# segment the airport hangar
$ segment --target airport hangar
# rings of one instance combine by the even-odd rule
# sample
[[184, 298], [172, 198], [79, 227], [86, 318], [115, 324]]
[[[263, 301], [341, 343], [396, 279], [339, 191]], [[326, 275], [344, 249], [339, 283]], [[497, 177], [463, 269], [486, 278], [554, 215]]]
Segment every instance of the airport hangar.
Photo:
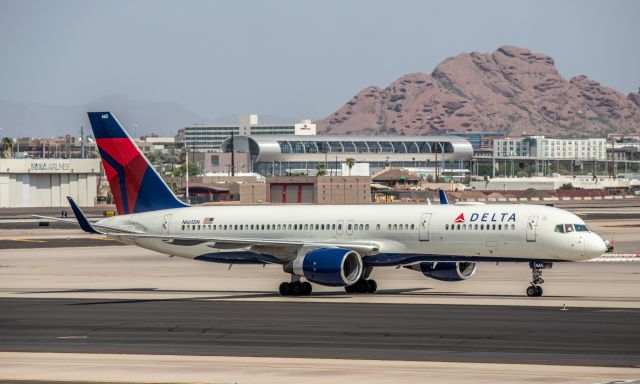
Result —
[[67, 196], [71, 196], [82, 206], [95, 206], [97, 190], [97, 184], [100, 173], [100, 159], [0, 159], [0, 208], [39, 207], [68, 207]]
[[250, 171], [264, 175], [281, 176], [299, 172], [307, 173], [316, 169], [317, 164], [326, 164], [327, 173], [344, 174], [344, 162], [351, 157], [359, 164], [366, 164], [370, 174], [386, 167], [399, 167], [411, 169], [424, 174], [433, 174], [437, 164], [441, 174], [443, 169], [452, 176], [460, 176], [468, 172], [467, 166], [473, 157], [473, 147], [467, 139], [455, 136], [369, 136], [335, 135], [302, 136], [296, 135], [271, 135], [249, 136], [242, 135], [227, 138], [221, 145], [221, 151], [225, 153], [233, 152], [248, 153], [250, 158]]

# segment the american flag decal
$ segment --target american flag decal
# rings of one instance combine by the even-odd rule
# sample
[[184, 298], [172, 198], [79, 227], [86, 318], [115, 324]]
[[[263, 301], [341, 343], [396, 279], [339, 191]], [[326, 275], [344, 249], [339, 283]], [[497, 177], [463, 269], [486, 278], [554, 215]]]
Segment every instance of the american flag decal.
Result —
[[212, 224], [214, 220], [214, 218], [204, 218], [203, 223], [204, 224]]

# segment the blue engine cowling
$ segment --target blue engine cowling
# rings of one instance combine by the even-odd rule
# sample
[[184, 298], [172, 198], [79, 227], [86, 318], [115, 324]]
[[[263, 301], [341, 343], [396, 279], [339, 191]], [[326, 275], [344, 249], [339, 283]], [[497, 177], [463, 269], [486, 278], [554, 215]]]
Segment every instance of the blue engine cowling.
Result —
[[437, 280], [446, 281], [461, 281], [470, 278], [475, 274], [477, 267], [477, 263], [469, 262], [424, 262], [419, 264], [411, 266], [410, 268], [421, 272], [426, 276]]
[[299, 276], [304, 277], [308, 280], [315, 283], [328, 286], [344, 286], [351, 285], [358, 281], [363, 272], [363, 263], [360, 255], [356, 251], [340, 248], [321, 248], [307, 253], [284, 265], [284, 271]]

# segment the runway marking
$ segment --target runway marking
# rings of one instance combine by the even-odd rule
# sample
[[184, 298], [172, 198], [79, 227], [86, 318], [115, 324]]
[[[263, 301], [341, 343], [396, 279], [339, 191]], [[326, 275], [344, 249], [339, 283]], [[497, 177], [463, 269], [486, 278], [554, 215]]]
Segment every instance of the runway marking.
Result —
[[33, 243], [42, 243], [46, 242], [45, 240], [27, 239], [20, 239], [13, 238], [9, 239], [6, 240], [10, 241], [20, 242]]
[[86, 339], [89, 337], [85, 336], [59, 336], [61, 337], [57, 337], [57, 339], [72, 339], [70, 340], [77, 339]]

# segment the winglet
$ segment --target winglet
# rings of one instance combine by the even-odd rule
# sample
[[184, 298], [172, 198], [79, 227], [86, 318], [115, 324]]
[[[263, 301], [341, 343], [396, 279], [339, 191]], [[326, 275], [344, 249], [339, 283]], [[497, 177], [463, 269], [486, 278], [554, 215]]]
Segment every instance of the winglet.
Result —
[[440, 203], [441, 205], [445, 205], [449, 204], [448, 199], [444, 190], [440, 189], [438, 190]]
[[84, 231], [88, 233], [101, 234], [101, 232], [97, 231], [91, 224], [75, 202], [70, 196], [66, 196], [80, 226]]

